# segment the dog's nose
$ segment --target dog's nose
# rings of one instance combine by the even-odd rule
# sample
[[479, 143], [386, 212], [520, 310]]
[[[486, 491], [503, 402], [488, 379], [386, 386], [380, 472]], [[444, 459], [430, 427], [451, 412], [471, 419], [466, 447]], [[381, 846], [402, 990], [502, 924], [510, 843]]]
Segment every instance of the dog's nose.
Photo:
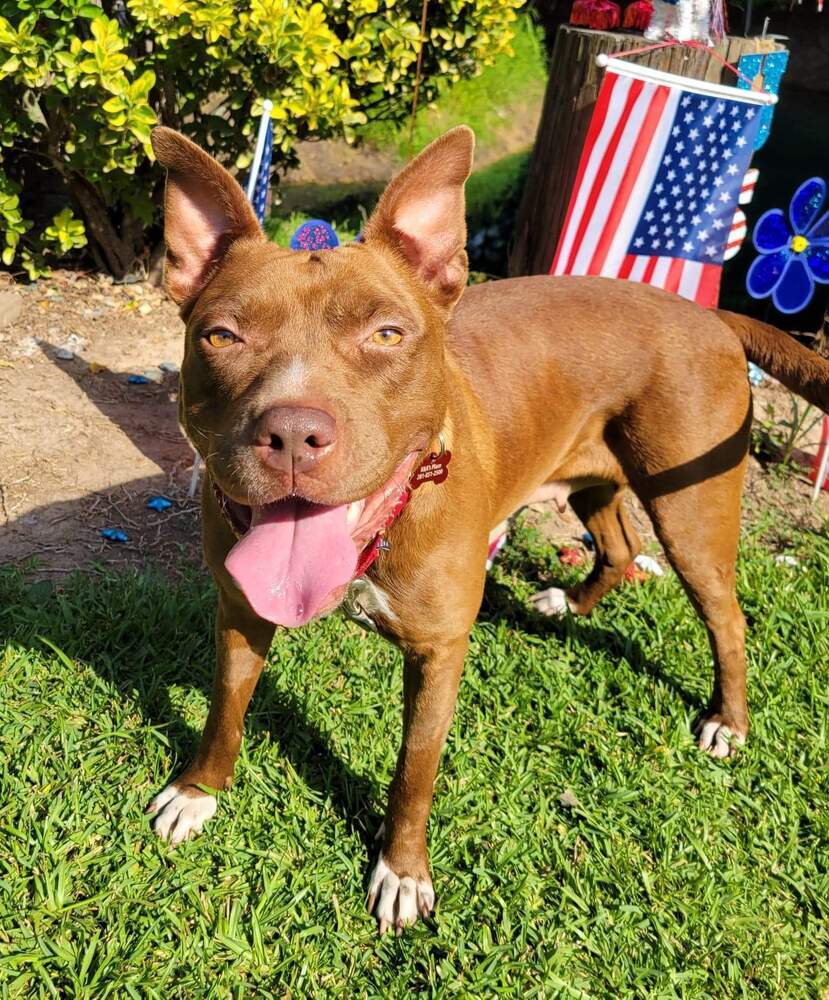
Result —
[[265, 461], [274, 468], [297, 472], [306, 471], [332, 451], [336, 442], [336, 422], [331, 415], [321, 409], [291, 406], [279, 406], [268, 409], [261, 417], [257, 427], [256, 442]]

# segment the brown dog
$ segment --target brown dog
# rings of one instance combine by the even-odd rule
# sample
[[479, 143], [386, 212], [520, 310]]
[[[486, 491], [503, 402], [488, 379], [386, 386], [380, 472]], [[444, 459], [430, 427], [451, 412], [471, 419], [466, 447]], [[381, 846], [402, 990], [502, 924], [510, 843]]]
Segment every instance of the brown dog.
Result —
[[723, 757], [748, 735], [743, 618], [734, 595], [741, 492], [752, 416], [745, 355], [823, 409], [829, 402], [829, 366], [775, 329], [737, 316], [710, 312], [652, 287], [598, 278], [520, 277], [466, 289], [464, 183], [471, 169], [474, 136], [462, 127], [434, 142], [388, 186], [359, 243], [317, 253], [287, 251], [265, 240], [239, 184], [206, 153], [169, 128], [153, 132], [154, 151], [168, 171], [166, 198], [167, 286], [187, 325], [180, 403], [181, 423], [206, 463], [203, 507], [205, 556], [218, 586], [217, 665], [210, 712], [196, 760], [149, 805], [158, 834], [175, 844], [199, 829], [216, 811], [216, 798], [200, 788], [229, 788], [242, 736], [243, 718], [277, 624], [297, 626], [342, 604], [401, 647], [404, 657], [403, 739], [367, 903], [381, 926], [401, 928], [434, 908], [425, 836], [438, 760], [450, 724], [470, 631], [481, 604], [489, 536], [520, 507], [540, 497], [569, 501], [596, 541], [595, 567], [585, 581], [568, 593], [547, 589], [535, 601], [542, 612], [587, 614], [620, 579], [640, 546], [621, 499], [628, 484], [646, 507], [670, 561], [708, 630], [714, 656], [714, 692], [699, 729], [700, 748]]

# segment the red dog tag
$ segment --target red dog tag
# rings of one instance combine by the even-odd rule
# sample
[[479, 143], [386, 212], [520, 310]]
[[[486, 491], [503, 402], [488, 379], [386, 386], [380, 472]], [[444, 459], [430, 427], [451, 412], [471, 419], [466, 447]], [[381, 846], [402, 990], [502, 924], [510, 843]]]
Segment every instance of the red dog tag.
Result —
[[445, 481], [448, 475], [448, 464], [451, 458], [451, 452], [445, 451], [440, 454], [431, 453], [424, 459], [419, 467], [413, 474], [410, 480], [410, 488], [415, 489], [422, 484], [430, 482], [439, 484]]

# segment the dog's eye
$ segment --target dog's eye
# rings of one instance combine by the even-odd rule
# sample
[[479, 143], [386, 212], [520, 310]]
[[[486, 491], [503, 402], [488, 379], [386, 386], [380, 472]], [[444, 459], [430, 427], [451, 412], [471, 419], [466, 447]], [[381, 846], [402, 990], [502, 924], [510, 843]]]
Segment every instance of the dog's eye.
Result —
[[239, 340], [234, 334], [227, 330], [214, 330], [207, 335], [207, 339], [213, 348], [222, 348], [227, 347]]
[[397, 330], [393, 328], [384, 328], [375, 332], [372, 337], [373, 343], [382, 346], [394, 346], [398, 344], [402, 341], [402, 334]]

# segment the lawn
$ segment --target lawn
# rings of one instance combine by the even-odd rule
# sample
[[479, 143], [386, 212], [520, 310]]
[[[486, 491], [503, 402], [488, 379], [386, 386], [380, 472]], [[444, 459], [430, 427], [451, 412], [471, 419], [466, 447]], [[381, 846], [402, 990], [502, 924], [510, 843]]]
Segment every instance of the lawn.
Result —
[[377, 939], [362, 904], [367, 860], [393, 764], [400, 726], [400, 668], [394, 650], [337, 617], [279, 637], [252, 707], [235, 789], [224, 796], [207, 835], [172, 851], [153, 838], [141, 808], [191, 753], [205, 715], [211, 666], [212, 591], [198, 571], [174, 584], [150, 576], [87, 574], [54, 588], [9, 570], [0, 575], [0, 610], [6, 646], [2, 656], [0, 842], [0, 995], [12, 997], [403, 997], [415, 992], [438, 997], [821, 997], [829, 987], [827, 704], [829, 700], [829, 542], [824, 535], [793, 535], [798, 567], [781, 566], [756, 538], [746, 538], [739, 574], [739, 590], [749, 621], [751, 744], [732, 762], [716, 762], [696, 753], [688, 728], [711, 682], [706, 639], [673, 576], [618, 590], [591, 619], [551, 624], [528, 611], [527, 597], [537, 583], [562, 574], [552, 551], [526, 526], [519, 531], [490, 579], [439, 781], [430, 837], [438, 904], [435, 919], [400, 938]]

